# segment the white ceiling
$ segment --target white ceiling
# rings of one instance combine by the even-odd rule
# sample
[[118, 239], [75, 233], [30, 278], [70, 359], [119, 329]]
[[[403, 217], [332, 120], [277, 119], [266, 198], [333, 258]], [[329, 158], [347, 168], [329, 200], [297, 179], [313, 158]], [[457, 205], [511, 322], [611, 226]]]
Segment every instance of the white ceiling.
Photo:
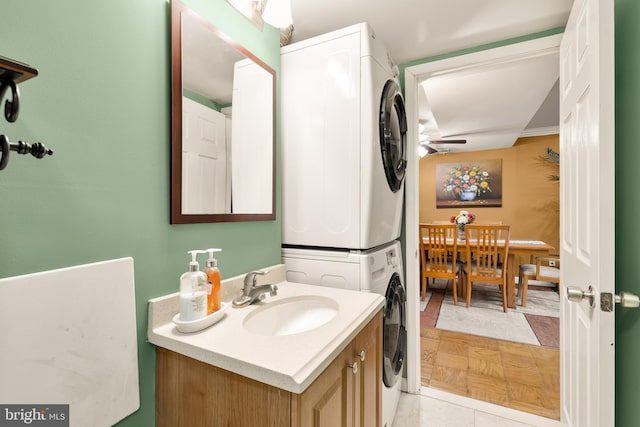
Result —
[[537, 0], [533, 1], [511, 0], [291, 0], [294, 25], [293, 42], [305, 39], [360, 22], [368, 22], [374, 30], [377, 38], [383, 42], [396, 62], [400, 64], [441, 54], [565, 26], [573, 0]]
[[[493, 65], [473, 68], [428, 78], [421, 85], [423, 91], [420, 95], [419, 110], [420, 121], [425, 127], [421, 136], [424, 140], [455, 139], [467, 140], [466, 146], [447, 144], [449, 151], [464, 151], [493, 149], [510, 147], [520, 137], [556, 82], [559, 64], [558, 55], [546, 55]], [[545, 130], [558, 125], [558, 114], [548, 118], [547, 123], [539, 123]], [[436, 149], [442, 148], [441, 143]]]
[[[374, 30], [377, 38], [383, 43], [396, 63], [401, 64], [459, 50], [536, 33], [565, 26], [573, 0], [540, 0], [532, 1], [496, 0], [291, 0], [294, 29], [292, 43], [360, 22], [368, 22]], [[469, 151], [510, 146], [531, 127], [547, 129], [558, 125], [557, 92], [558, 62], [548, 57], [448, 75], [424, 81], [426, 96], [421, 96], [420, 118], [434, 118], [438, 128], [429, 130], [430, 139], [436, 136], [468, 139], [467, 145], [438, 145], [454, 151]]]
[[[368, 22], [374, 30], [377, 39], [383, 43], [396, 63], [403, 64], [430, 57], [564, 26], [573, 0], [481, 0], [291, 0], [294, 25], [292, 43], [360, 22]], [[540, 130], [545, 132], [558, 127], [558, 76], [558, 58], [542, 57], [519, 62], [443, 75], [423, 82], [424, 93], [418, 94], [420, 122], [427, 125], [423, 139], [467, 139], [466, 145], [442, 144], [432, 146], [439, 150], [455, 152], [508, 147], [519, 137], [533, 135]], [[202, 37], [215, 38], [207, 28], [189, 21], [185, 22], [183, 54], [185, 63], [183, 76], [185, 88], [203, 94], [221, 104], [230, 103], [232, 67], [219, 62], [232, 63], [244, 56], [223, 42], [211, 49], [212, 41], [202, 42]], [[185, 65], [197, 61], [205, 61], [208, 65], [192, 68]], [[233, 60], [226, 59], [227, 54], [234, 55]], [[204, 53], [202, 46], [210, 47]]]
[[190, 14], [183, 14], [182, 37], [182, 68], [183, 88], [206, 97], [221, 105], [230, 104], [232, 99], [234, 63], [245, 58], [245, 56], [214, 33], [211, 28], [204, 25], [201, 21]]

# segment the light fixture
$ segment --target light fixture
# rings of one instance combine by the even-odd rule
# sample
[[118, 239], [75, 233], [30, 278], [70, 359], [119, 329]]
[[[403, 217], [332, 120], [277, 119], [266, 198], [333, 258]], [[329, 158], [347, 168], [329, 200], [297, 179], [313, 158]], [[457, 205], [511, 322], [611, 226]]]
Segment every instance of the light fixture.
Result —
[[281, 29], [287, 29], [291, 27], [290, 31], [292, 31], [292, 25], [291, 0], [227, 0], [227, 2], [235, 8], [239, 12], [253, 23], [262, 31], [263, 25], [263, 21], [274, 27]]
[[291, 0], [265, 0], [266, 2], [262, 15], [264, 21], [276, 28], [283, 29], [292, 25]]

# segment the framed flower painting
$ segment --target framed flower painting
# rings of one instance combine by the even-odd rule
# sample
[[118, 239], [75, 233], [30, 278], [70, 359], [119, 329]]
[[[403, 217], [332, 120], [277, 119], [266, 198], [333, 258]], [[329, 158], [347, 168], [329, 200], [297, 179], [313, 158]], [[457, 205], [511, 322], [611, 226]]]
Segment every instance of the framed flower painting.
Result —
[[436, 208], [466, 207], [502, 207], [502, 159], [492, 159], [455, 163], [436, 163]]

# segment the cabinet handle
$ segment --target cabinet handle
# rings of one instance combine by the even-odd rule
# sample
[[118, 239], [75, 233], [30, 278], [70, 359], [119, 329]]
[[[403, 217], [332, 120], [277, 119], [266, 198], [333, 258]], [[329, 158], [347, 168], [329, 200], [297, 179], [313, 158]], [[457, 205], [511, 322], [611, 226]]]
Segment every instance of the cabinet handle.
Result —
[[365, 350], [361, 350], [361, 352], [359, 354], [360, 361], [363, 362], [365, 361], [365, 354], [366, 356]]
[[357, 374], [358, 368], [358, 366], [357, 361], [354, 361], [353, 364], [347, 365], [350, 369], [351, 368], [354, 375]]

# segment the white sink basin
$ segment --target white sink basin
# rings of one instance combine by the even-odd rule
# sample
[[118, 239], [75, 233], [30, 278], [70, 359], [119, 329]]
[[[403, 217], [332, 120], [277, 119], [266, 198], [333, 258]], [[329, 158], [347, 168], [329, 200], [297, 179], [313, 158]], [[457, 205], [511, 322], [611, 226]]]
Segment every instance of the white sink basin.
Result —
[[327, 323], [337, 315], [338, 309], [338, 303], [331, 298], [320, 296], [297, 296], [264, 303], [265, 304], [246, 316], [243, 323], [245, 329], [251, 333], [270, 336], [280, 336], [297, 334], [317, 328]]

